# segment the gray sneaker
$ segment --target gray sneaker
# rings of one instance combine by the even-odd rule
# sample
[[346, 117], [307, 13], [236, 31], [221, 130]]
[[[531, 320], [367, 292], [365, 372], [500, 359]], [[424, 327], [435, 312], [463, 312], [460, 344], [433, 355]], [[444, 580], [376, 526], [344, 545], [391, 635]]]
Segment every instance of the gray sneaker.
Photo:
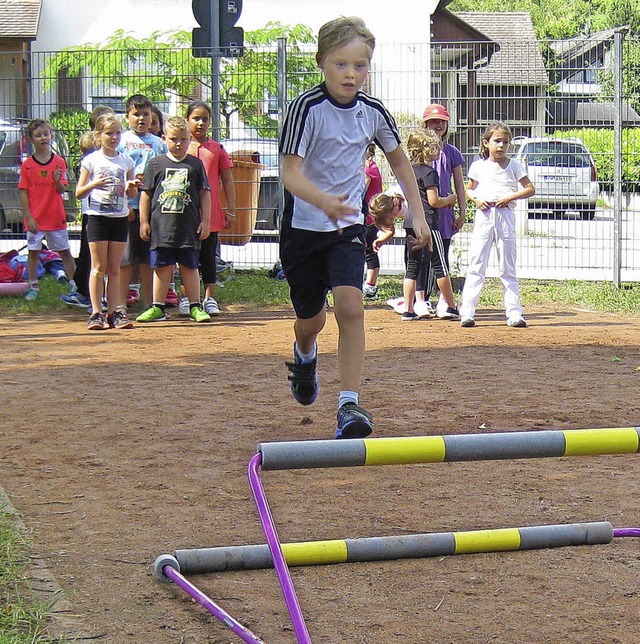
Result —
[[363, 438], [371, 434], [373, 430], [373, 418], [368, 412], [354, 403], [346, 403], [339, 408], [337, 415], [337, 427], [335, 435], [335, 439], [346, 439]]

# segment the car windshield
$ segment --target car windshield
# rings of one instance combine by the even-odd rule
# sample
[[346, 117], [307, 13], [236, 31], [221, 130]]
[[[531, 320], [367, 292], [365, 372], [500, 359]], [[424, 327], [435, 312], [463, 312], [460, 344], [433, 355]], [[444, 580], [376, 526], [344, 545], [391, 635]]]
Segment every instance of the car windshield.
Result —
[[563, 141], [540, 141], [526, 144], [522, 150], [529, 166], [542, 166], [576, 168], [589, 167], [591, 164], [589, 156], [584, 147], [579, 144]]

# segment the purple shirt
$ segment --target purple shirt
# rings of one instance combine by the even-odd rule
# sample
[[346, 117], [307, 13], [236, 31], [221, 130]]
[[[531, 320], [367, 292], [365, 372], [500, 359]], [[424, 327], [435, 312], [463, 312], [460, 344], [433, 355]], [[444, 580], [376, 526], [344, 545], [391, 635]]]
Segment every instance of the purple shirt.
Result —
[[[439, 158], [432, 163], [433, 168], [437, 171], [440, 183], [439, 188], [440, 196], [445, 197], [452, 194], [452, 182], [453, 172], [455, 168], [464, 164], [464, 158], [458, 149], [449, 143], [445, 143], [444, 149]], [[443, 239], [451, 239], [455, 232], [454, 226], [455, 218], [455, 213], [453, 205], [448, 207], [438, 209], [438, 227]]]

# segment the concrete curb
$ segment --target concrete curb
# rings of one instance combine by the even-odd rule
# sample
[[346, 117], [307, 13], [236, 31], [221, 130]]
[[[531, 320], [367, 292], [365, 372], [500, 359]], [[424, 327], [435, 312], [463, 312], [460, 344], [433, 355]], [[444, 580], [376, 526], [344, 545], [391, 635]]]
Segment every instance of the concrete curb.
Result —
[[[71, 604], [64, 594], [51, 571], [44, 560], [34, 556], [26, 573], [34, 597], [38, 600], [49, 606], [45, 635], [53, 641], [77, 641], [94, 638], [84, 628], [80, 615], [73, 614]], [[10, 514], [21, 531], [28, 536], [29, 532], [22, 519], [21, 515], [12, 504], [1, 485], [0, 487], [0, 508]]]

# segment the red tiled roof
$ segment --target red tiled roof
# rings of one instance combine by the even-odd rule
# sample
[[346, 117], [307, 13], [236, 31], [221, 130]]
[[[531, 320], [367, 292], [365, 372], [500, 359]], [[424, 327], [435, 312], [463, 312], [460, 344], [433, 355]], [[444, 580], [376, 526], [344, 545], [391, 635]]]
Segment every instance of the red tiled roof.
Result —
[[36, 39], [42, 3], [42, 0], [0, 0], [0, 39], [34, 40]]

